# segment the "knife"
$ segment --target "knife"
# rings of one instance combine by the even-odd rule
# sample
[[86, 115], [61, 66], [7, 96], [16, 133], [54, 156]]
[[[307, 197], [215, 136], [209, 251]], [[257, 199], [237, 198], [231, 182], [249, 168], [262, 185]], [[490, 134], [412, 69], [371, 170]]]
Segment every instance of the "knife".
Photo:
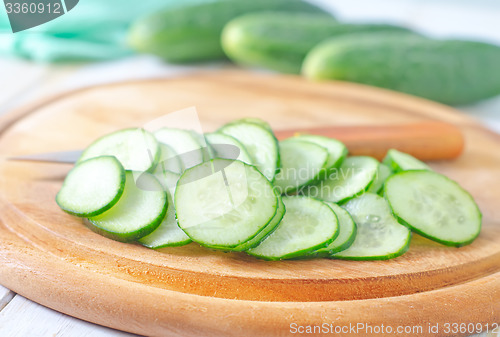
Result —
[[[312, 134], [335, 138], [345, 143], [351, 155], [369, 155], [381, 160], [389, 149], [393, 148], [408, 153], [421, 160], [427, 161], [432, 160], [453, 159], [457, 157], [463, 152], [464, 144], [464, 138], [460, 128], [448, 123], [435, 121], [417, 123], [370, 126], [329, 126], [325, 127], [282, 130], [275, 131], [276, 137], [280, 140], [300, 134]], [[8, 160], [42, 162], [48, 162], [72, 164], [76, 162], [82, 153], [82, 150], [73, 150], [14, 156]]]
[[82, 150], [70, 150], [72, 151], [67, 151], [51, 152], [35, 154], [27, 155], [13, 157], [7, 158], [10, 160], [23, 161], [46, 162], [62, 163], [73, 164], [77, 161], [83, 152]]

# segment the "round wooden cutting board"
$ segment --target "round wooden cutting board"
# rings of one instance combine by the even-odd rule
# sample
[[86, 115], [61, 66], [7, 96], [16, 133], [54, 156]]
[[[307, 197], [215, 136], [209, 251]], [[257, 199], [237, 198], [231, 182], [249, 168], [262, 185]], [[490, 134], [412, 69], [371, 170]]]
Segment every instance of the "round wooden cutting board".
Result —
[[[397, 327], [422, 326], [398, 335], [469, 335], [474, 331], [454, 333], [446, 329], [446, 324], [461, 323], [490, 324], [500, 320], [500, 136], [488, 131], [450, 108], [419, 99], [382, 90], [346, 83], [317, 84], [290, 76], [257, 75], [243, 72], [215, 72], [175, 78], [112, 84], [71, 92], [12, 113], [0, 121], [0, 283], [25, 297], [66, 314], [114, 328], [145, 335], [172, 336], [282, 336], [301, 331], [307, 326], [317, 326], [350, 335], [365, 336], [371, 334], [360, 325], [387, 328], [377, 336], [395, 335]], [[483, 227], [480, 237], [471, 245], [460, 248], [445, 247], [415, 235], [408, 253], [394, 260], [358, 262], [322, 259], [294, 261], [266, 262], [238, 253], [213, 252], [193, 244], [183, 247], [149, 250], [138, 245], [115, 242], [92, 232], [78, 219], [61, 211], [53, 200], [71, 165], [7, 161], [9, 156], [83, 148], [99, 136], [124, 127], [141, 126], [161, 115], [191, 106], [197, 107], [204, 131], [209, 131], [232, 119], [243, 117], [262, 117], [276, 129], [337, 125], [371, 125], [409, 123], [434, 119], [456, 124], [464, 132], [466, 143], [465, 153], [458, 160], [433, 163], [432, 167], [458, 181], [475, 197], [483, 213]], [[438, 324], [438, 332], [428, 329]], [[355, 324], [360, 330], [346, 329]], [[316, 334], [327, 331], [315, 329]]]

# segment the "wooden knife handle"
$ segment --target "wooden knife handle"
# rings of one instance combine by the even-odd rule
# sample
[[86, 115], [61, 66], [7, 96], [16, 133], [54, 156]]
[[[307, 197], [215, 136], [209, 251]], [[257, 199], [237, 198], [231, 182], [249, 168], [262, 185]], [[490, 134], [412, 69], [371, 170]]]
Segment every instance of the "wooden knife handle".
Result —
[[327, 127], [276, 131], [275, 133], [278, 139], [284, 139], [299, 134], [312, 134], [325, 136], [337, 139], [345, 143], [351, 155], [369, 155], [381, 160], [389, 149], [393, 148], [410, 154], [421, 160], [426, 161], [457, 158], [464, 150], [464, 138], [462, 132], [454, 125], [442, 122], [430, 121], [426, 122], [397, 125], [369, 126], [349, 126]]

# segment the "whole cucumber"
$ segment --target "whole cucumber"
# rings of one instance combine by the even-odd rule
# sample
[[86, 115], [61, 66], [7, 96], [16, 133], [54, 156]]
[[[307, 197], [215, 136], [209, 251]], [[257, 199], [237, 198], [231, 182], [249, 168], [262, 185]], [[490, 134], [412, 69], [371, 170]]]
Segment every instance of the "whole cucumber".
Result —
[[321, 9], [305, 1], [297, 0], [253, 0], [249, 1], [237, 0], [218, 0], [205, 3], [189, 4], [154, 13], [140, 19], [132, 25], [128, 36], [129, 43], [136, 51], [155, 54], [170, 62], [187, 62], [220, 59], [225, 57], [220, 44], [220, 35], [225, 24], [237, 16], [251, 12], [275, 10], [293, 12], [326, 13]]
[[500, 94], [500, 47], [480, 42], [453, 40], [435, 40], [420, 38], [408, 38], [403, 36], [387, 38], [380, 37], [372, 39], [334, 39], [325, 41], [311, 50], [304, 61], [302, 72], [309, 78], [317, 80], [335, 79], [356, 82], [390, 89], [422, 97], [450, 105], [468, 104]]
[[227, 24], [223, 31], [221, 40], [223, 49], [228, 57], [237, 63], [249, 66], [257, 66], [288, 73], [299, 73], [304, 59], [307, 54], [315, 45], [328, 38], [352, 33], [365, 32], [409, 32], [406, 28], [383, 24], [349, 24], [339, 23], [331, 16], [309, 13], [259, 12], [242, 15], [234, 19]]

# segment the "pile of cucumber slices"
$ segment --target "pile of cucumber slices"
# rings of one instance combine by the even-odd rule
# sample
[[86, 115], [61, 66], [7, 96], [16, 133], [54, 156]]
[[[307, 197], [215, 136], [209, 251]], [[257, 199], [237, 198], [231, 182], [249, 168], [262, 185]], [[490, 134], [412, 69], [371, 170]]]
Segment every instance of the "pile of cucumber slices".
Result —
[[215, 132], [202, 135], [189, 130], [164, 128], [151, 132], [140, 128], [122, 130], [106, 135], [92, 143], [84, 152], [74, 168], [68, 174], [55, 200], [62, 210], [85, 219], [84, 223], [98, 233], [118, 241], [137, 242], [152, 249], [184, 245], [193, 241], [207, 248], [243, 252], [256, 257], [269, 260], [319, 257], [358, 260], [388, 259], [400, 256], [408, 250], [412, 231], [445, 245], [458, 247], [471, 243], [479, 234], [481, 226], [481, 212], [472, 197], [454, 181], [434, 171], [418, 159], [396, 150], [389, 150], [383, 162], [367, 156], [349, 156], [345, 145], [337, 140], [319, 136], [301, 134], [278, 142], [268, 124], [261, 120], [249, 118], [230, 122]]

